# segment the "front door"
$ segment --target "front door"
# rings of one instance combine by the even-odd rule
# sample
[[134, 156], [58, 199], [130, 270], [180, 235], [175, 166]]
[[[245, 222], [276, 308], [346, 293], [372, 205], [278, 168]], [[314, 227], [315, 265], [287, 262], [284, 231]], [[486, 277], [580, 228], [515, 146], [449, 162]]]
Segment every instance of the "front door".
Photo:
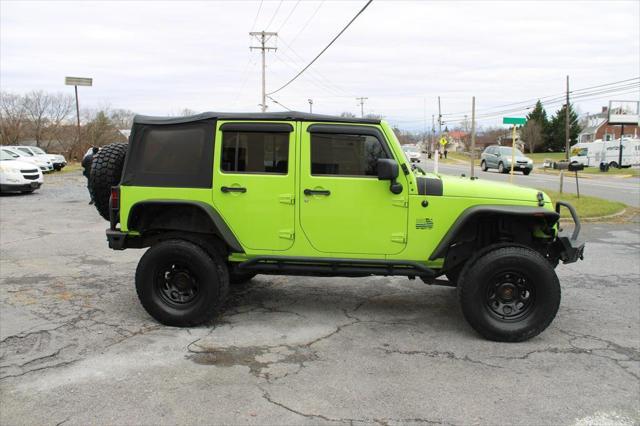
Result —
[[398, 178], [404, 187], [403, 192], [396, 195], [389, 190], [390, 182], [377, 180], [376, 160], [380, 158], [394, 158], [382, 132], [374, 126], [356, 126], [316, 124], [303, 125], [301, 132], [300, 220], [303, 232], [315, 249], [327, 254], [368, 254], [381, 256], [398, 253], [404, 249], [406, 242], [407, 220], [407, 185], [403, 174]]
[[216, 136], [213, 187], [213, 203], [242, 245], [250, 249], [277, 250], [285, 250], [293, 244], [295, 223], [294, 211], [295, 171], [295, 129], [291, 123], [249, 123], [227, 122], [219, 124]]

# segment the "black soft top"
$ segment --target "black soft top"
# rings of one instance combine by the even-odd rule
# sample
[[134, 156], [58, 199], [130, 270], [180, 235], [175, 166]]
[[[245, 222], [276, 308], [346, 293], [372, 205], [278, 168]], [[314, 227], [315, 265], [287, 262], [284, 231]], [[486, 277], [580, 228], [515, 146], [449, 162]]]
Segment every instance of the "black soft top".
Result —
[[353, 118], [316, 114], [294, 111], [288, 111], [284, 112], [254, 113], [214, 112], [206, 112], [195, 115], [183, 117], [161, 117], [138, 115], [134, 116], [134, 124], [154, 124], [158, 125], [167, 124], [176, 124], [194, 122], [206, 120], [243, 120], [252, 121], [269, 120], [292, 121], [331, 122], [351, 123], [380, 124], [380, 119], [358, 118]]

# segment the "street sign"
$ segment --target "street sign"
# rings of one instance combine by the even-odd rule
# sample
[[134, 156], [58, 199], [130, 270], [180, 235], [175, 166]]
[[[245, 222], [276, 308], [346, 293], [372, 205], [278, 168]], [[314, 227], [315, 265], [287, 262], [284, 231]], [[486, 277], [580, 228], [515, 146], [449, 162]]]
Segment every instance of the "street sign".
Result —
[[503, 124], [519, 125], [523, 125], [526, 124], [526, 118], [518, 117], [503, 117]]
[[447, 144], [448, 142], [446, 138], [442, 137], [439, 142], [442, 146], [448, 145]]
[[80, 86], [92, 86], [92, 78], [72, 77], [65, 77], [65, 85]]

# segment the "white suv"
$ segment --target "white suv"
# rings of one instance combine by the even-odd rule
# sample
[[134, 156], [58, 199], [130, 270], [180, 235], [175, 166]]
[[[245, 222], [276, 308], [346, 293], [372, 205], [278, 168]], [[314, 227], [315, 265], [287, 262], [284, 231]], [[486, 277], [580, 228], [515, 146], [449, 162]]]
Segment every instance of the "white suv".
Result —
[[2, 146], [1, 149], [4, 153], [10, 155], [13, 159], [37, 165], [42, 172], [44, 173], [53, 172], [53, 166], [50, 160], [37, 156], [29, 155], [19, 150], [12, 146]]
[[17, 160], [3, 149], [0, 152], [0, 192], [15, 192], [30, 193], [39, 188], [43, 182], [43, 175], [40, 169], [32, 163]]
[[53, 166], [54, 170], [58, 171], [65, 167], [67, 164], [65, 157], [61, 155], [55, 154], [49, 154], [40, 148], [33, 146], [15, 146], [14, 148], [30, 156], [34, 156], [42, 158], [51, 161]]

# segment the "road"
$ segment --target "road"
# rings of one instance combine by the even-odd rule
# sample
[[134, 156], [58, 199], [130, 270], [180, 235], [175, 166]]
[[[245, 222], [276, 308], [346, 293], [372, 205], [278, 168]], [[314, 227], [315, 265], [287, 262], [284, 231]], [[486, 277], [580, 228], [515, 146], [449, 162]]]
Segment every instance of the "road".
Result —
[[31, 195], [0, 198], [0, 424], [90, 425], [95, 424], [170, 424], [415, 425], [500, 424], [631, 425], [640, 423], [640, 284], [640, 229], [638, 220], [625, 224], [584, 224], [583, 231], [587, 244], [584, 262], [557, 267], [563, 293], [558, 317], [544, 333], [524, 343], [512, 344], [489, 342], [479, 337], [463, 320], [454, 288], [427, 286], [420, 281], [399, 277], [335, 278], [257, 276], [250, 284], [233, 288], [225, 311], [204, 326], [182, 329], [162, 326], [148, 316], [136, 299], [133, 276], [142, 250], [109, 251], [104, 234], [107, 224], [88, 203], [85, 181], [79, 172], [45, 177], [45, 187]]
[[[591, 175], [587, 178], [580, 178], [579, 182], [581, 194], [593, 196], [614, 201], [618, 201], [634, 207], [640, 207], [640, 178], [619, 178], [596, 175]], [[532, 174], [525, 176], [521, 173], [515, 172], [513, 183], [524, 186], [559, 191], [559, 176], [540, 172], [535, 169]], [[439, 173], [459, 176], [463, 172], [466, 176], [470, 176], [470, 164], [439, 163]], [[485, 172], [481, 171], [479, 167], [475, 167], [476, 175], [481, 179], [509, 182], [510, 175], [498, 173], [495, 169]], [[565, 177], [564, 191], [576, 194], [575, 175], [572, 173]], [[433, 172], [433, 161], [425, 158], [418, 164], [427, 171]]]

